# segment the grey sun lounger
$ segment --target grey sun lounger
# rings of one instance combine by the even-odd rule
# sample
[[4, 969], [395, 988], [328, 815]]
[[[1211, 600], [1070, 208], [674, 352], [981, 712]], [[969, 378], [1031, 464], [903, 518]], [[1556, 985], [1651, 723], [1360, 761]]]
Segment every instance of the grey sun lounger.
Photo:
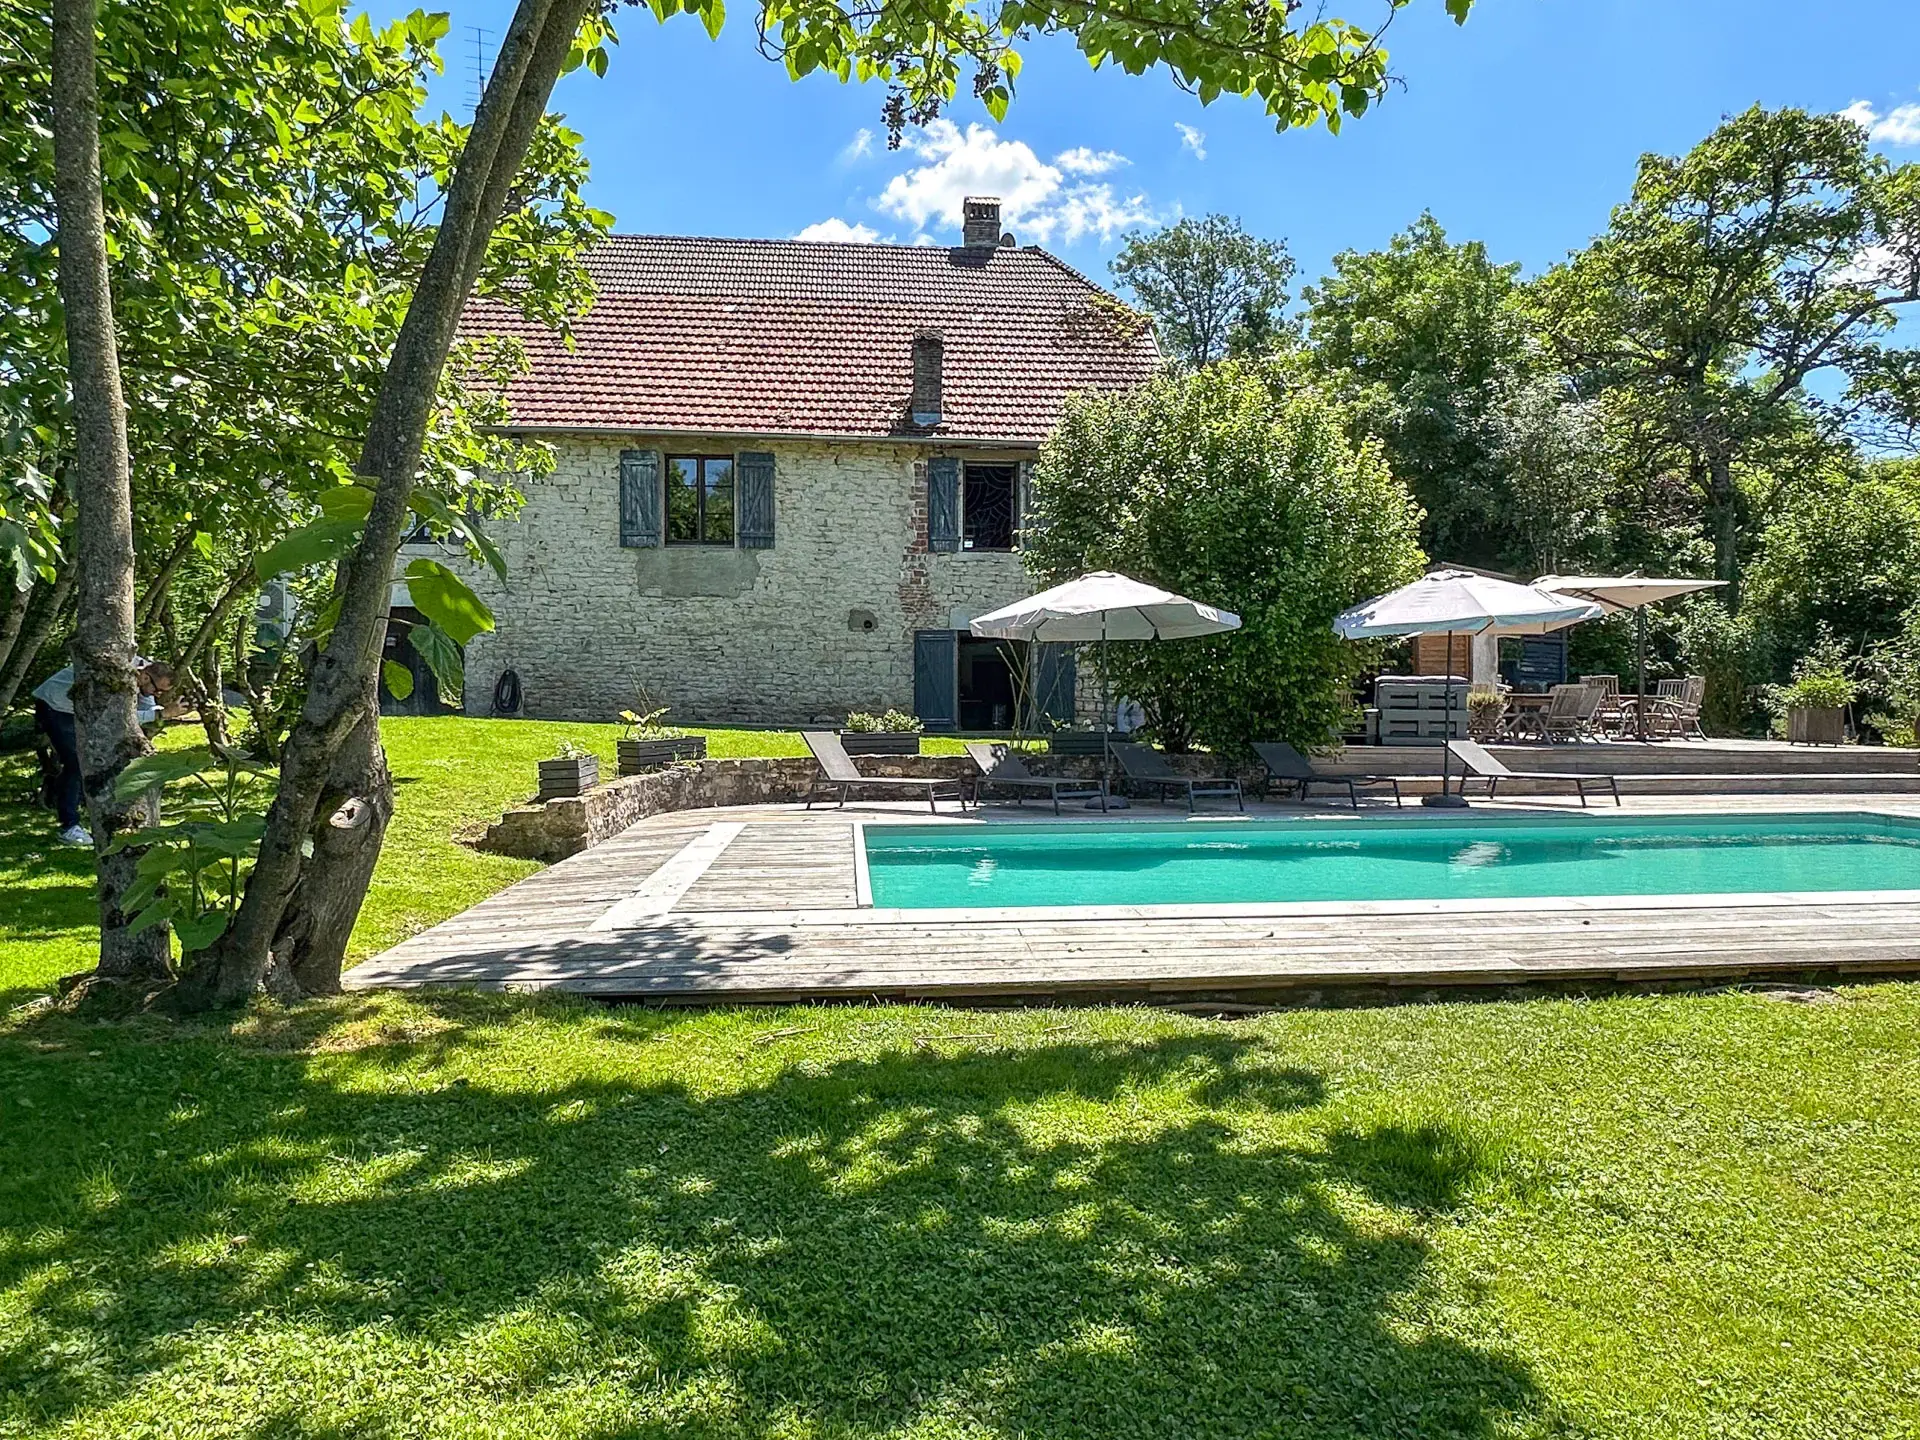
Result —
[[1503, 780], [1552, 781], [1569, 783], [1575, 787], [1584, 808], [1588, 804], [1588, 787], [1603, 787], [1610, 791], [1617, 805], [1621, 805], [1616, 776], [1609, 774], [1585, 774], [1574, 772], [1534, 771], [1513, 771], [1477, 742], [1465, 740], [1449, 741], [1449, 749], [1467, 771], [1461, 782], [1463, 796], [1468, 778], [1483, 780], [1487, 786], [1487, 799], [1495, 798], [1498, 784]]
[[1287, 789], [1296, 791], [1300, 800], [1306, 801], [1310, 787], [1316, 784], [1338, 788], [1345, 787], [1354, 809], [1359, 809], [1359, 791], [1364, 788], [1391, 786], [1396, 806], [1403, 804], [1398, 777], [1387, 775], [1351, 775], [1319, 772], [1308, 757], [1286, 742], [1255, 742], [1252, 748], [1268, 772], [1264, 789], [1269, 789], [1276, 781]]
[[1060, 814], [1060, 799], [1099, 799], [1102, 811], [1107, 808], [1107, 794], [1104, 782], [1065, 777], [1038, 776], [1032, 773], [1017, 752], [1002, 744], [968, 741], [963, 746], [981, 773], [974, 781], [975, 799], [988, 787], [998, 787], [1012, 792], [1016, 805], [1023, 804], [1026, 793], [1040, 794], [1051, 800], [1055, 815]]
[[855, 787], [902, 791], [926, 796], [930, 811], [937, 812], [935, 802], [941, 795], [955, 799], [965, 808], [968, 794], [961, 780], [942, 778], [877, 777], [863, 775], [846, 753], [837, 735], [831, 732], [802, 732], [802, 737], [822, 772], [813, 782], [806, 798], [806, 808], [810, 809], [816, 798], [837, 792], [839, 805], [844, 806], [850, 790]]
[[1111, 745], [1112, 756], [1119, 761], [1128, 781], [1158, 789], [1163, 802], [1167, 791], [1177, 791], [1185, 795], [1190, 812], [1195, 810], [1195, 799], [1211, 797], [1232, 798], [1244, 812], [1244, 798], [1238, 780], [1230, 777], [1189, 777], [1173, 770], [1160, 753], [1138, 743], [1118, 742]]

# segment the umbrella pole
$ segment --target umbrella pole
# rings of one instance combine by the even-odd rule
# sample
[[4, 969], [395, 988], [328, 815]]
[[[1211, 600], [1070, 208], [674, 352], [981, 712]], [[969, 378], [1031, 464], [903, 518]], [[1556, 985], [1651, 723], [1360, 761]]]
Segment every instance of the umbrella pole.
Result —
[[1446, 669], [1446, 707], [1444, 713], [1442, 745], [1442, 787], [1438, 795], [1424, 797], [1422, 804], [1431, 807], [1457, 808], [1469, 805], [1464, 793], [1464, 772], [1459, 795], [1453, 794], [1450, 784], [1450, 763], [1453, 715], [1451, 701], [1454, 690], [1454, 668], [1452, 664], [1452, 642], [1456, 633], [1450, 630], [1447, 634]]
[[1637, 688], [1636, 725], [1639, 743], [1647, 743], [1646, 707], [1647, 703], [1646, 686], [1646, 606], [1636, 607], [1637, 649]]

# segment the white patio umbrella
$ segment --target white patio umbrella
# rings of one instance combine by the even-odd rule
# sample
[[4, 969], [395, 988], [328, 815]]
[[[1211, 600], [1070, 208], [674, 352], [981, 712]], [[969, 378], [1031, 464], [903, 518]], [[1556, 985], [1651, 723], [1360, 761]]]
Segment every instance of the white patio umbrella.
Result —
[[[1342, 612], [1333, 622], [1334, 631], [1347, 640], [1443, 633], [1449, 635], [1448, 689], [1452, 689], [1451, 636], [1457, 633], [1474, 634], [1491, 629], [1518, 634], [1550, 632], [1604, 614], [1599, 604], [1467, 571], [1441, 570]], [[1466, 805], [1464, 794], [1452, 794], [1449, 782], [1449, 749], [1443, 744], [1442, 790], [1439, 796], [1427, 796], [1422, 803], [1446, 806]], [[1449, 692], [1449, 733], [1452, 712]]]
[[1646, 607], [1669, 599], [1726, 584], [1722, 581], [1672, 577], [1647, 577], [1633, 573], [1623, 576], [1542, 576], [1534, 582], [1536, 588], [1596, 603], [1607, 613], [1633, 611], [1636, 619], [1637, 649], [1637, 695], [1636, 718], [1639, 740], [1646, 742]]
[[1239, 616], [1109, 571], [1093, 572], [972, 620], [971, 633], [982, 637], [1043, 643], [1100, 643], [1103, 690], [1103, 777], [1110, 781], [1111, 699], [1105, 655], [1106, 641], [1183, 639], [1216, 634], [1240, 628]]

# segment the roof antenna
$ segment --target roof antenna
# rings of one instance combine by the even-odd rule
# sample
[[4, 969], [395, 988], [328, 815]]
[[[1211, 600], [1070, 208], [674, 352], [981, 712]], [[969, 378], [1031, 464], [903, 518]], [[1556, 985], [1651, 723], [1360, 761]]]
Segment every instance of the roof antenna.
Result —
[[494, 33], [481, 25], [470, 25], [466, 27], [471, 48], [472, 69], [466, 98], [470, 116], [477, 112], [477, 107], [484, 93], [491, 66], [492, 56], [489, 52]]

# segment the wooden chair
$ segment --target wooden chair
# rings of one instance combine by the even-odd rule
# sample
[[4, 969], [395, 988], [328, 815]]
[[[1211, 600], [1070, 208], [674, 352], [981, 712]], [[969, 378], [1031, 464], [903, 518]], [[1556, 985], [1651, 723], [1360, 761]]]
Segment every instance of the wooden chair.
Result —
[[1592, 729], [1599, 734], [1617, 730], [1624, 714], [1618, 676], [1611, 674], [1581, 675], [1581, 683], [1597, 693], [1592, 718]]
[[1553, 686], [1548, 692], [1549, 705], [1539, 717], [1541, 732], [1548, 741], [1577, 740], [1582, 737], [1591, 720], [1591, 703], [1586, 685], [1568, 683]]

